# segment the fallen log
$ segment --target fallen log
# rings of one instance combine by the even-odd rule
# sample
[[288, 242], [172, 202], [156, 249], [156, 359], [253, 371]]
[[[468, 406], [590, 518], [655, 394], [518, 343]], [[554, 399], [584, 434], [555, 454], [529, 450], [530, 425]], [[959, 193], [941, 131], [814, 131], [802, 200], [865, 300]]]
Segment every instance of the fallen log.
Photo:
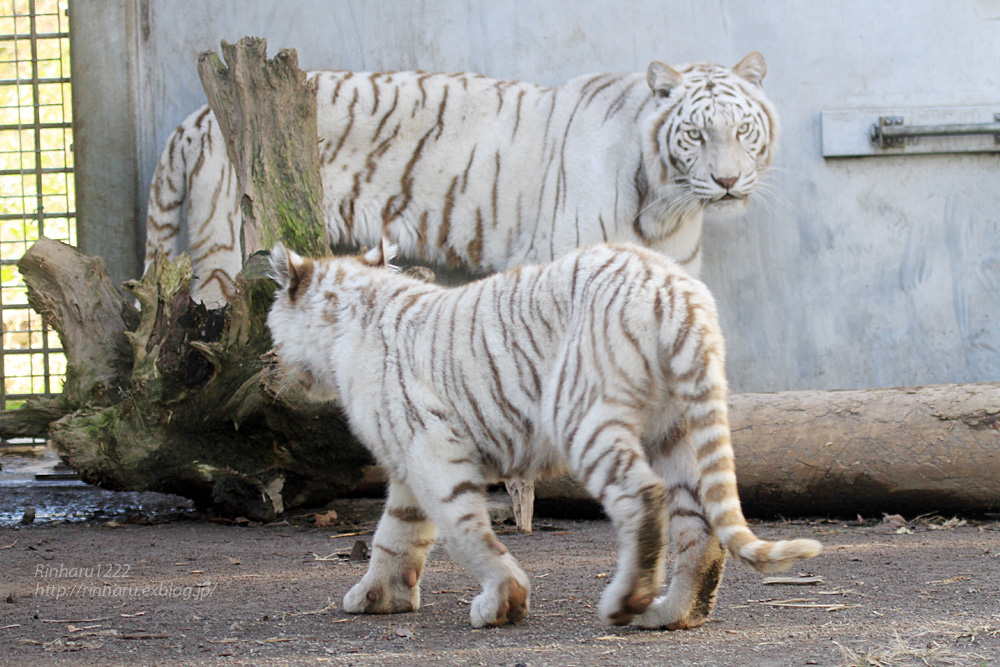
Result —
[[[845, 515], [884, 513], [908, 514], [969, 512], [978, 513], [1000, 509], [1000, 383], [841, 391], [798, 391], [731, 395], [730, 414], [740, 495], [747, 513], [754, 516]], [[537, 482], [536, 495], [539, 506], [550, 512], [552, 501], [585, 500], [588, 495], [569, 478]]]
[[870, 512], [906, 513], [988, 511], [1000, 508], [1000, 384], [967, 384], [852, 391], [812, 391], [735, 395], [732, 401], [734, 441], [737, 451], [741, 493], [745, 503], [760, 514]]

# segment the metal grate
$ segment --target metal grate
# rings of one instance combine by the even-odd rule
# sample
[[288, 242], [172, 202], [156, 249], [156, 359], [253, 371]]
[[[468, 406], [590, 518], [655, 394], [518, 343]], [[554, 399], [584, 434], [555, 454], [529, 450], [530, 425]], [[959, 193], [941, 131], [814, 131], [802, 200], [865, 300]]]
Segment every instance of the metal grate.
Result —
[[73, 167], [67, 0], [0, 0], [0, 311], [3, 327], [0, 354], [0, 409], [15, 409], [29, 396], [61, 392], [66, 365], [58, 335], [44, 327], [39, 316], [27, 306], [26, 289], [15, 264], [40, 234], [76, 245], [75, 197]]

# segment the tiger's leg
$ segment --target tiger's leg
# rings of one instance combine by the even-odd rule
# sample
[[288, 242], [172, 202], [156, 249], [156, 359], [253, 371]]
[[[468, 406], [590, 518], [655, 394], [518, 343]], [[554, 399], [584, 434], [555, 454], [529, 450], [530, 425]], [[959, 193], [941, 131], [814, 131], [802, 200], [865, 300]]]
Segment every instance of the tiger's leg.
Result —
[[514, 558], [493, 532], [486, 506], [486, 485], [478, 463], [469, 456], [468, 451], [475, 448], [469, 443], [468, 447], [449, 447], [449, 451], [436, 450], [430, 447], [419, 449], [411, 456], [409, 482], [430, 518], [439, 529], [443, 545], [454, 560], [469, 570], [481, 584], [483, 591], [472, 600], [470, 614], [472, 627], [499, 626], [519, 621], [528, 614], [531, 583]]
[[638, 626], [650, 628], [683, 629], [698, 627], [705, 622], [713, 609], [725, 562], [725, 553], [705, 514], [697, 492], [698, 469], [693, 449], [682, 435], [662, 446], [660, 453], [653, 453], [654, 466], [667, 484], [668, 505], [667, 509], [669, 538], [675, 557], [673, 573], [667, 593], [657, 598], [635, 622]]
[[397, 613], [415, 611], [420, 605], [419, 583], [426, 558], [435, 541], [436, 528], [423, 512], [409, 487], [400, 481], [390, 481], [388, 499], [374, 536], [369, 568], [364, 578], [345, 595], [343, 603], [344, 610], [350, 613]]
[[583, 419], [570, 445], [568, 458], [574, 473], [592, 495], [600, 501], [617, 529], [619, 545], [617, 574], [602, 595], [598, 611], [603, 622], [614, 625], [626, 625], [652, 602], [664, 579], [665, 544], [664, 539], [665, 489], [662, 481], [649, 467], [634, 428], [627, 419], [600, 416]]

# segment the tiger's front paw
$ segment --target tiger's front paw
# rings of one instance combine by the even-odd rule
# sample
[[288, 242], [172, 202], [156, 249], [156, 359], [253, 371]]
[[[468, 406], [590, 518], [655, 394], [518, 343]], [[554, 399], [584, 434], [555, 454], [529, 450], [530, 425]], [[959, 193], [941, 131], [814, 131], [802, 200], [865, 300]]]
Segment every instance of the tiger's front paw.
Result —
[[529, 607], [530, 589], [526, 578], [521, 581], [513, 577], [503, 582], [500, 586], [494, 589], [484, 591], [473, 600], [470, 614], [473, 628], [495, 627], [518, 622], [528, 615]]
[[404, 572], [402, 576], [388, 577], [366, 576], [344, 596], [343, 607], [347, 613], [388, 614], [416, 611], [420, 604], [420, 597], [418, 579], [415, 573], [408, 575]]

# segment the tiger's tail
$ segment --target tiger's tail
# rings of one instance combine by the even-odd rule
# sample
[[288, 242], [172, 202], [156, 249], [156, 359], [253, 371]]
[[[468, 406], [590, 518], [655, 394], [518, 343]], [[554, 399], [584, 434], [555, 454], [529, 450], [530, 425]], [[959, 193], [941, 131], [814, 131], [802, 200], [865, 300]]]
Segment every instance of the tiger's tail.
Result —
[[723, 544], [733, 555], [761, 572], [776, 572], [786, 569], [799, 560], [814, 557], [821, 552], [821, 543], [810, 539], [797, 539], [772, 542], [759, 539], [749, 528], [743, 514], [738, 494], [734, 455], [728, 416], [727, 391], [724, 369], [724, 343], [709, 296], [705, 303], [688, 305], [687, 322], [691, 323], [686, 336], [678, 343], [671, 360], [671, 368], [678, 381], [677, 391], [684, 400], [684, 410], [689, 440], [695, 451], [700, 482], [699, 489], [700, 499], [710, 524]]

